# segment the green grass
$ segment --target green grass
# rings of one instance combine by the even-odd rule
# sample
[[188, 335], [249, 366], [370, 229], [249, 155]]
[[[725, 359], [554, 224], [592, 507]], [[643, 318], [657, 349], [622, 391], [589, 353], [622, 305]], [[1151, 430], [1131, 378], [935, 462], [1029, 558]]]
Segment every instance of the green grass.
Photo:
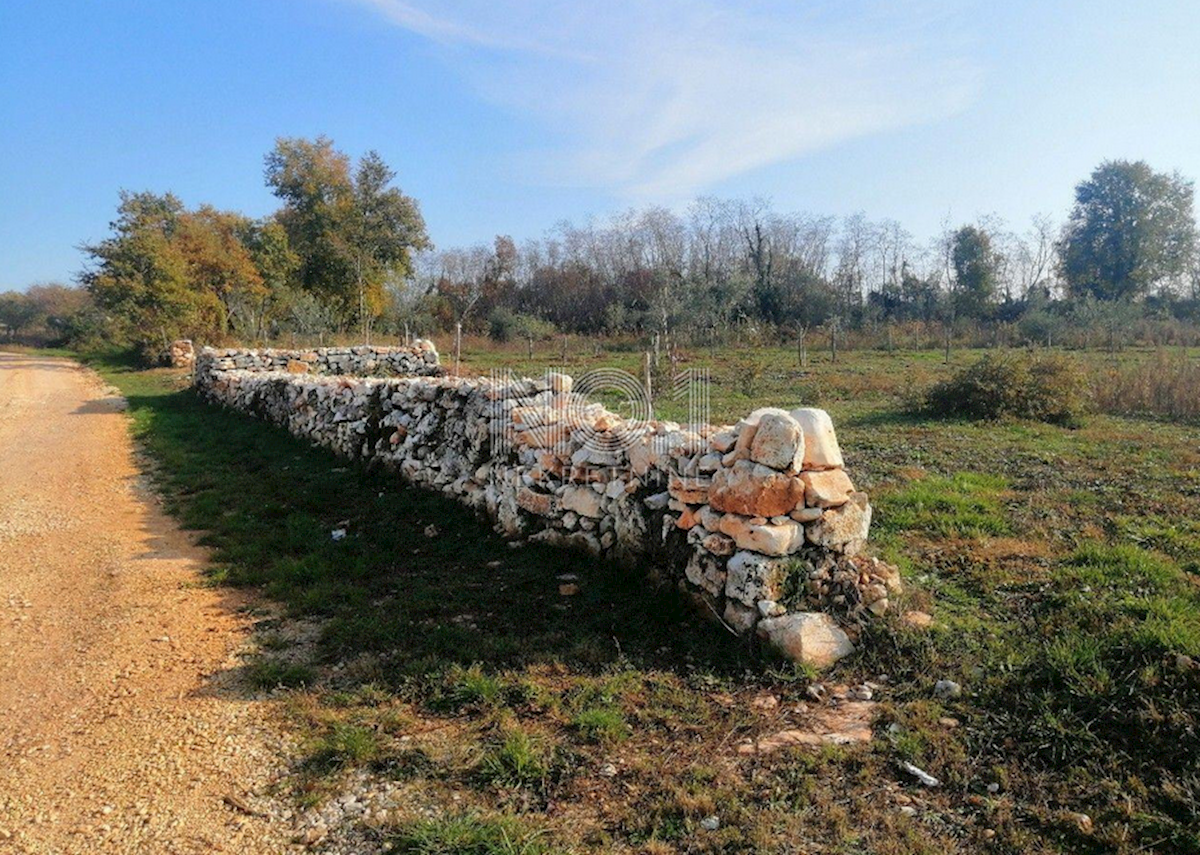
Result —
[[1007, 486], [1005, 479], [999, 476], [959, 471], [948, 477], [930, 476], [917, 480], [897, 489], [882, 491], [875, 497], [883, 533], [916, 532], [943, 537], [968, 537], [1001, 536], [1010, 534], [1012, 530], [1001, 501]]
[[254, 662], [248, 669], [247, 679], [253, 686], [267, 690], [279, 687], [294, 688], [306, 686], [314, 683], [315, 673], [311, 667], [301, 664], [289, 663], [268, 659], [261, 659]]
[[580, 711], [573, 718], [573, 724], [583, 737], [603, 744], [612, 744], [622, 741], [628, 736], [629, 728], [621, 709], [610, 707], [592, 707]]
[[[886, 676], [877, 738], [873, 745], [745, 758], [734, 751], [740, 739], [791, 724], [751, 705], [760, 694], [775, 695], [783, 712], [806, 702], [807, 675], [761, 662], [637, 572], [535, 546], [512, 550], [481, 521], [443, 497], [405, 488], [389, 473], [363, 471], [265, 425], [200, 403], [168, 371], [141, 372], [112, 357], [95, 363], [129, 397], [132, 426], [151, 459], [168, 508], [214, 550], [213, 583], [250, 586], [285, 605], [286, 617], [320, 621], [321, 632], [307, 659], [285, 667], [269, 655], [246, 669], [259, 686], [299, 684], [286, 698], [311, 760], [292, 782], [301, 800], [320, 800], [352, 769], [402, 782], [416, 803], [463, 806], [385, 830], [397, 853], [611, 852], [768, 853], [788, 844], [820, 852], [1200, 852], [1200, 672], [1185, 657], [1200, 658], [1194, 519], [1200, 519], [1200, 456], [1193, 430], [1163, 423], [1095, 416], [1077, 431], [1014, 421], [994, 425], [927, 421], [904, 412], [907, 393], [946, 371], [936, 354], [845, 353], [837, 366], [817, 360], [804, 372], [783, 348], [762, 350], [753, 396], [725, 369], [747, 355], [717, 353], [716, 417], [735, 418], [757, 405], [819, 401], [834, 413], [852, 477], [876, 503], [873, 544], [903, 569], [907, 588], [896, 608], [930, 611], [937, 623], [929, 632], [906, 629], [891, 616], [866, 628], [856, 654], [823, 680], [854, 682]], [[943, 788], [917, 791], [896, 766], [904, 758], [941, 777]], [[580, 347], [570, 357], [572, 371], [613, 358], [636, 369], [637, 350], [596, 356]], [[294, 655], [277, 620], [264, 623], [261, 647]], [[961, 682], [963, 697], [941, 701], [931, 691], [939, 678]], [[566, 571], [580, 575], [580, 593], [562, 598], [555, 578]], [[512, 353], [469, 351], [472, 368], [507, 361]], [[893, 794], [906, 791], [919, 801], [918, 817], [902, 816]], [[1096, 826], [1090, 835], [1062, 817], [1087, 812]], [[699, 823], [715, 813], [721, 825], [708, 832]], [[340, 526], [350, 533], [335, 543], [328, 532]]]
[[479, 777], [483, 782], [500, 787], [526, 788], [540, 792], [544, 791], [557, 762], [553, 746], [547, 745], [544, 740], [519, 727], [512, 727], [485, 751], [478, 768]]
[[411, 823], [393, 837], [391, 855], [550, 855], [563, 851], [554, 848], [546, 841], [546, 832], [531, 830], [528, 825], [509, 818], [485, 817], [467, 815], [434, 820], [424, 820]]

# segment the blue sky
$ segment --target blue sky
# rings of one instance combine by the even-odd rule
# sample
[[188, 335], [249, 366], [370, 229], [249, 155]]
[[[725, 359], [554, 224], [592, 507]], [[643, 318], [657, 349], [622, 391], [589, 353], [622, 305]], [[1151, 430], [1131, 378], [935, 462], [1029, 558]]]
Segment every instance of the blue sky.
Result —
[[262, 216], [276, 207], [262, 180], [262, 159], [276, 136], [328, 136], [353, 156], [375, 147], [399, 173], [399, 184], [422, 204], [433, 241], [442, 247], [490, 240], [497, 232], [533, 238], [564, 218], [580, 220], [643, 204], [681, 205], [696, 195], [768, 196], [779, 209], [896, 218], [918, 237], [930, 236], [945, 218], [963, 222], [993, 212], [1020, 226], [1034, 213], [1065, 214], [1074, 184], [1105, 158], [1131, 157], [1200, 179], [1200, 3], [1189, 0], [665, 0], [96, 0], [0, 0], [0, 290], [71, 277], [83, 262], [77, 245], [104, 236], [120, 189], [173, 190], [185, 199]]

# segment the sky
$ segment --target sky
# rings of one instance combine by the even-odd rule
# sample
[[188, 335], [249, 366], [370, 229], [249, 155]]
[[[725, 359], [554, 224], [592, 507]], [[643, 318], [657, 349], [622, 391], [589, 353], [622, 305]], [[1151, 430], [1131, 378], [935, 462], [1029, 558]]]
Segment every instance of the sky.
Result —
[[375, 148], [398, 173], [397, 185], [420, 202], [434, 244], [445, 247], [489, 241], [497, 234], [536, 238], [565, 218], [579, 222], [647, 204], [682, 209], [696, 196], [768, 197], [777, 210], [896, 219], [921, 240], [943, 225], [996, 214], [1019, 228], [1037, 213], [1065, 217], [1075, 184], [1106, 158], [1146, 159], [1153, 167], [1200, 179], [1200, 3], [1188, 0], [508, 0], [0, 0], [0, 291], [73, 278], [84, 263], [78, 246], [105, 236], [121, 189], [176, 192], [189, 205], [204, 203], [263, 217], [278, 206], [263, 182], [263, 158], [278, 136], [327, 136], [353, 157]]

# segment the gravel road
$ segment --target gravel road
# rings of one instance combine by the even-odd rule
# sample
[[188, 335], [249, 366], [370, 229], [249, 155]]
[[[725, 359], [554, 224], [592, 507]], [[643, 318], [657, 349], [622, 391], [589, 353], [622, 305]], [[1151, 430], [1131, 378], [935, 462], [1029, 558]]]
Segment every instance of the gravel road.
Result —
[[285, 745], [273, 704], [247, 693], [238, 680], [238, 649], [247, 642], [248, 620], [239, 613], [241, 595], [199, 585], [205, 555], [160, 512], [140, 482], [121, 401], [92, 373], [67, 360], [0, 353], [0, 853], [186, 853], [199, 852], [276, 853], [290, 849], [291, 817], [285, 806], [267, 795], [274, 778], [283, 772]]

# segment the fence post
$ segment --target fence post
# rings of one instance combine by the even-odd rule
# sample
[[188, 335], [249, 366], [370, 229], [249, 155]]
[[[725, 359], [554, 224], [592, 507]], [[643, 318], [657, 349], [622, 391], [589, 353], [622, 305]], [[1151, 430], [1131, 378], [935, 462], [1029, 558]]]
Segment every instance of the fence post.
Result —
[[462, 323], [457, 321], [455, 336], [455, 375], [460, 374], [461, 354], [462, 330]]
[[652, 355], [648, 350], [644, 355], [644, 387], [647, 404], [652, 407], [653, 398], [652, 379]]

